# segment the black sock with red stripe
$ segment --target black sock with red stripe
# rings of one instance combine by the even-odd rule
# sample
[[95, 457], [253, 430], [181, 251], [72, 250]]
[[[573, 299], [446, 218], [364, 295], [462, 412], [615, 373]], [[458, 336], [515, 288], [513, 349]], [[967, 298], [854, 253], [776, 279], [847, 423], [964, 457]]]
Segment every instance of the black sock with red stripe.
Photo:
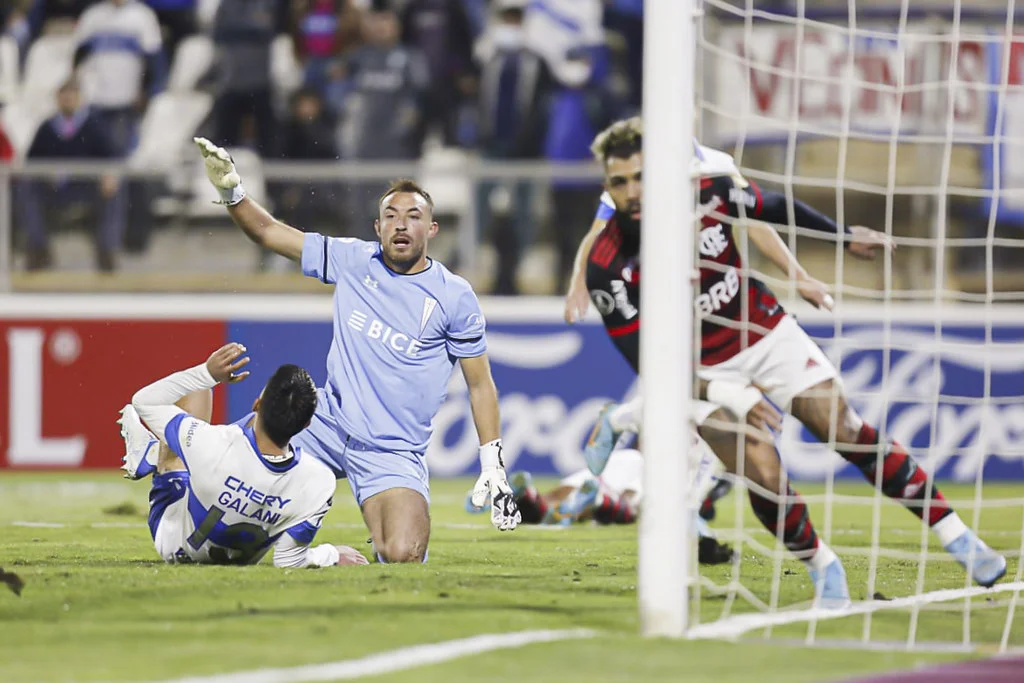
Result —
[[780, 520], [779, 507], [780, 501], [776, 501], [757, 492], [752, 488], [748, 490], [751, 504], [755, 515], [765, 528], [782, 541], [787, 549], [804, 559], [819, 547], [819, 541], [806, 505], [798, 493], [787, 484], [785, 495], [786, 499], [784, 512]]
[[877, 483], [877, 463], [882, 462], [881, 490], [884, 494], [902, 504], [915, 515], [924, 520], [924, 502], [930, 492], [931, 498], [927, 521], [930, 527], [954, 512], [941, 492], [934, 486], [928, 487], [928, 476], [899, 443], [891, 440], [884, 445], [881, 459], [878, 453], [879, 435], [871, 425], [863, 423], [856, 442], [860, 446], [874, 446], [875, 448], [854, 451], [848, 448], [836, 448], [842, 457], [857, 467], [872, 486]]

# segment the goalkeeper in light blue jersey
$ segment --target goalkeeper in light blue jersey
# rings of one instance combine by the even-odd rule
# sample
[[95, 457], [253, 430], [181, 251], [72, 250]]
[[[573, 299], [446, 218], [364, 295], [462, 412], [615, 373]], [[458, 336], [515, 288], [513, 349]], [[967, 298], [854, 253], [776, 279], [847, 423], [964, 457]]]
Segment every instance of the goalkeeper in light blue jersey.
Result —
[[501, 456], [500, 421], [497, 395], [486, 352], [485, 321], [472, 286], [426, 254], [427, 243], [438, 231], [429, 194], [411, 180], [398, 181], [382, 195], [375, 227], [379, 243], [302, 232], [278, 221], [244, 193], [237, 171], [227, 152], [202, 138], [196, 138], [210, 180], [219, 191], [234, 222], [258, 245], [300, 263], [304, 274], [335, 286], [332, 344], [327, 358], [327, 384], [318, 390], [318, 406], [310, 427], [294, 437], [291, 442], [328, 465], [338, 477], [347, 477], [372, 537], [378, 560], [389, 562], [417, 562], [425, 560], [430, 529], [428, 472], [424, 454], [432, 434], [431, 421], [445, 399], [448, 382], [457, 361], [468, 384], [473, 417], [480, 441], [481, 474], [474, 488], [474, 497], [481, 503], [490, 496], [492, 522], [500, 530], [514, 529], [521, 519], [506, 478]]

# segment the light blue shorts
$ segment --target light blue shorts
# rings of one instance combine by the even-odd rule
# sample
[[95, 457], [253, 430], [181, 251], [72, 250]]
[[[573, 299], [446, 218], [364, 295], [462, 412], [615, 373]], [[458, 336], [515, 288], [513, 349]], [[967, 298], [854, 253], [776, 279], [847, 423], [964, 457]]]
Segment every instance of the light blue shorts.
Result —
[[[337, 478], [347, 478], [355, 499], [360, 506], [369, 498], [384, 491], [396, 488], [407, 488], [419, 492], [429, 504], [429, 473], [424, 454], [410, 451], [384, 451], [374, 446], [362, 442], [346, 433], [330, 413], [324, 391], [321, 387], [318, 391], [318, 405], [310, 426], [291, 439], [291, 444], [324, 463], [334, 472]], [[245, 425], [254, 417], [251, 413], [234, 424]]]

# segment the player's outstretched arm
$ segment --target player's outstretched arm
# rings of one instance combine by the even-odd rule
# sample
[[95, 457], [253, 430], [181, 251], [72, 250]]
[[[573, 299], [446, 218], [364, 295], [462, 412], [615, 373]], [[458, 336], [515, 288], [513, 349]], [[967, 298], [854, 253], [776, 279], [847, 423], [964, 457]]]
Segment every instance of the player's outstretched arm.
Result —
[[[850, 254], [865, 260], [873, 260], [878, 252], [895, 251], [895, 244], [890, 236], [864, 226], [840, 226], [831, 218], [798, 199], [792, 201], [794, 224], [798, 227], [835, 235], [843, 239]], [[760, 210], [756, 218], [775, 224], [786, 225], [790, 222], [785, 194], [768, 190], [761, 190]]]
[[521, 522], [521, 515], [514, 500], [511, 488], [508, 483], [501, 454], [500, 415], [497, 390], [493, 379], [487, 354], [459, 359], [468, 388], [472, 413], [481, 444], [480, 449], [481, 473], [473, 489], [472, 502], [478, 508], [484, 505], [489, 494], [492, 507], [491, 523], [500, 530], [512, 530]]
[[203, 157], [208, 178], [217, 189], [235, 224], [253, 241], [262, 247], [297, 262], [301, 261], [304, 237], [302, 232], [276, 219], [254, 200], [246, 196], [240, 177], [228, 152], [204, 138], [196, 137], [194, 141]]
[[808, 274], [773, 227], [761, 221], [747, 220], [742, 223], [747, 228], [750, 239], [766, 257], [789, 277], [795, 279], [800, 296], [816, 307], [832, 310], [834, 304], [831, 296], [827, 293], [825, 285]]
[[586, 280], [587, 261], [594, 243], [597, 237], [607, 224], [607, 219], [595, 218], [588, 232], [581, 241], [576, 254], [568, 291], [566, 296], [564, 317], [566, 322], [571, 324], [582, 320], [588, 309], [590, 301]]

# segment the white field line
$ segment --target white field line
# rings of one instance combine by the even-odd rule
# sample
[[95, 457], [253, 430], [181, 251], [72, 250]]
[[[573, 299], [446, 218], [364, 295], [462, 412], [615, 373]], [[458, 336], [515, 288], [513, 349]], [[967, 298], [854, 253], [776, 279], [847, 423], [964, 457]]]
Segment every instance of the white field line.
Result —
[[803, 622], [822, 621], [884, 610], [891, 610], [956, 600], [971, 597], [990, 596], [996, 593], [1024, 590], [1024, 582], [1013, 582], [986, 588], [978, 587], [940, 590], [884, 601], [859, 601], [847, 608], [833, 610], [818, 608], [769, 613], [744, 613], [692, 628], [685, 634], [688, 639], [734, 639], [752, 630]]
[[271, 668], [223, 674], [168, 679], [157, 683], [300, 683], [342, 680], [389, 673], [436, 664], [496, 650], [516, 648], [531, 644], [593, 637], [597, 633], [588, 629], [542, 630], [480, 635], [462, 639], [412, 646], [378, 653], [355, 659], [327, 663], [286, 668]]

